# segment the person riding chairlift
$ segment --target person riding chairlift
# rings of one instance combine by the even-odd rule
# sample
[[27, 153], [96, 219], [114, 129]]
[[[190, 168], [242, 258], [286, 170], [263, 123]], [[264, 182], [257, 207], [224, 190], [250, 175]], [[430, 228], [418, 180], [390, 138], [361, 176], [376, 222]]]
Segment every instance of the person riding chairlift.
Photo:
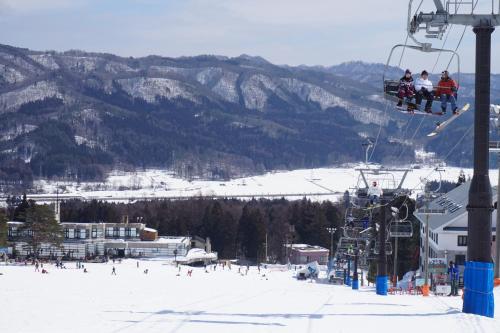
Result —
[[432, 113], [432, 105], [434, 97], [433, 94], [433, 86], [432, 82], [428, 78], [428, 73], [425, 69], [421, 74], [421, 76], [417, 79], [415, 83], [416, 97], [416, 106], [417, 110], [420, 110], [421, 103], [424, 97], [426, 99], [425, 110], [426, 113]]
[[[398, 102], [397, 107], [402, 107], [404, 100], [408, 102], [412, 101], [411, 100], [415, 95], [415, 89], [414, 82], [413, 80], [411, 70], [407, 69], [404, 76], [400, 79], [399, 83], [398, 94], [399, 101]], [[410, 106], [408, 106], [408, 110], [412, 110]]]
[[370, 200], [370, 204], [378, 203], [380, 198], [383, 194], [383, 192], [381, 188], [377, 186], [377, 182], [375, 181], [373, 181], [371, 186], [370, 186], [368, 190], [367, 195]]
[[457, 83], [449, 76], [449, 72], [446, 70], [442, 72], [441, 79], [438, 84], [436, 95], [440, 97], [441, 103], [442, 115], [446, 114], [446, 112], [448, 101], [451, 105], [451, 108], [454, 115], [458, 114], [458, 109], [456, 105], [456, 99], [457, 95], [458, 87]]

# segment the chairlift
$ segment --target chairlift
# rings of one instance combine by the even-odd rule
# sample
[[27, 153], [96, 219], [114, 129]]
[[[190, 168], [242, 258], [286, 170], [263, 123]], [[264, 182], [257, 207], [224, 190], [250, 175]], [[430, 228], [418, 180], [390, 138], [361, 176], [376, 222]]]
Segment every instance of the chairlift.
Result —
[[[418, 43], [421, 45], [411, 45], [397, 44], [392, 48], [387, 61], [383, 74], [383, 82], [384, 98], [389, 101], [396, 103], [399, 101], [398, 93], [399, 87], [399, 82], [400, 78], [387, 78], [388, 74], [389, 66], [395, 50], [402, 48], [404, 49], [406, 48], [415, 50], [426, 53], [450, 53], [455, 59], [456, 57], [457, 65], [456, 81], [459, 87], [460, 85], [460, 76], [461, 72], [460, 65], [460, 56], [456, 51], [448, 49], [435, 48], [431, 47], [431, 43]], [[432, 113], [419, 112], [423, 115], [431, 115]], [[409, 103], [405, 100], [405, 104], [414, 106], [414, 103]], [[434, 94], [434, 100], [439, 100], [439, 97]], [[434, 92], [435, 92], [436, 87], [435, 85]], [[432, 104], [435, 105], [436, 103]]]
[[[356, 187], [356, 205], [364, 206], [369, 202], [368, 191], [370, 185], [374, 180], [383, 189], [383, 198], [394, 198], [395, 196], [409, 192], [409, 191], [402, 188], [402, 186], [407, 176], [408, 172], [413, 171], [410, 169], [404, 169], [377, 167], [379, 168], [359, 168], [355, 170], [360, 173], [358, 177], [358, 183]], [[404, 174], [398, 182], [394, 174], [396, 172]]]
[[404, 221], [394, 221], [390, 223], [389, 228], [389, 236], [391, 237], [406, 238], [411, 238], [413, 235], [413, 227], [411, 222], [407, 220], [402, 220]]
[[[392, 243], [390, 242], [385, 242], [385, 254], [388, 255], [392, 255]], [[378, 241], [376, 241], [373, 249], [373, 253], [377, 255], [380, 253], [380, 242]]]

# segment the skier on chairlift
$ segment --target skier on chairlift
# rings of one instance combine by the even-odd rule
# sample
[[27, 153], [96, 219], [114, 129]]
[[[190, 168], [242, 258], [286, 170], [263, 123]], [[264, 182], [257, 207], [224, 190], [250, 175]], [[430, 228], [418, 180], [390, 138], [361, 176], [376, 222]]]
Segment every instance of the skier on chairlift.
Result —
[[433, 86], [432, 82], [428, 78], [428, 73], [425, 69], [421, 74], [421, 76], [417, 79], [415, 83], [416, 97], [416, 110], [420, 110], [422, 100], [425, 98], [426, 99], [425, 110], [426, 113], [432, 113], [432, 105], [434, 97], [433, 94]]
[[[412, 101], [411, 100], [415, 95], [415, 89], [414, 82], [411, 71], [407, 69], [404, 76], [400, 79], [399, 83], [398, 94], [399, 101], [397, 105], [397, 107], [402, 107], [404, 100], [408, 102]], [[409, 104], [408, 109], [410, 112], [412, 108], [411, 108]]]
[[437, 96], [440, 97], [441, 103], [442, 115], [446, 114], [447, 105], [449, 102], [454, 115], [458, 114], [458, 109], [456, 103], [456, 99], [457, 95], [458, 87], [457, 83], [450, 77], [449, 72], [446, 70], [442, 72], [441, 80], [439, 81], [436, 93]]
[[383, 192], [381, 188], [378, 185], [376, 181], [373, 181], [371, 186], [368, 189], [367, 195], [370, 201], [370, 204], [373, 205], [374, 203], [378, 203], [380, 198], [383, 194]]

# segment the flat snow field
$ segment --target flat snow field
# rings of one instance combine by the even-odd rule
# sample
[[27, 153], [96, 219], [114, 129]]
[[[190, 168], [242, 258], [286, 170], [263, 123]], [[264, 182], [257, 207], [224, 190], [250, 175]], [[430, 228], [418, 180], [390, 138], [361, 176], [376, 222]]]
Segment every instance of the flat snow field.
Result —
[[[252, 332], [416, 332], [420, 333], [443, 332], [500, 332], [500, 312], [497, 307], [495, 319], [461, 313], [461, 297], [427, 297], [408, 295], [377, 296], [371, 287], [364, 287], [356, 292], [347, 287], [293, 280], [293, 271], [280, 271], [276, 268], [266, 270], [267, 279], [259, 275], [255, 267], [251, 267], [248, 276], [238, 275], [238, 266], [233, 266], [231, 271], [220, 267], [205, 273], [203, 268], [194, 268], [191, 278], [187, 276], [188, 267], [183, 267], [180, 276], [176, 276], [177, 269], [160, 261], [141, 261], [138, 269], [136, 260], [127, 260], [119, 264], [86, 264], [89, 274], [76, 269], [74, 263], [67, 263], [68, 270], [60, 270], [51, 265], [44, 265], [50, 272], [46, 275], [34, 271], [34, 266], [0, 266], [0, 328], [0, 332], [84, 332], [88, 333], [105, 332]], [[117, 276], [111, 276], [112, 266], [116, 266]], [[495, 290], [497, 304], [500, 300], [500, 290]], [[147, 267], [149, 274], [142, 273]]]

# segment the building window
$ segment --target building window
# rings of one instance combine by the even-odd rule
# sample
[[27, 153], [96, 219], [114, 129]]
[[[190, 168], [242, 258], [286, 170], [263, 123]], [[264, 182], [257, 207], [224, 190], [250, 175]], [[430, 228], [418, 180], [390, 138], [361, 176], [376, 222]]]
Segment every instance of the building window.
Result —
[[457, 245], [460, 246], [467, 246], [467, 236], [466, 236], [461, 235], [457, 236]]
[[64, 236], [67, 240], [69, 237], [69, 229], [64, 229]]
[[92, 238], [97, 238], [97, 228], [92, 228]]
[[74, 237], [76, 238], [80, 238], [80, 229], [75, 229], [75, 236]]
[[436, 241], [435, 239], [436, 244], [440, 243], [438, 242], [439, 240], [438, 235], [440, 235], [436, 233]]
[[107, 229], [106, 227], [106, 237], [112, 237], [113, 235], [113, 229], [112, 227], [108, 227]]
[[81, 239], [85, 239], [86, 237], [86, 229], [81, 229], [80, 232], [80, 237]]
[[125, 235], [126, 237], [130, 237], [131, 235], [131, 228], [127, 228], [129, 227], [125, 228]]
[[465, 265], [465, 255], [455, 255], [455, 264], [458, 265], [463, 265], [461, 266]]
[[119, 237], [119, 229], [120, 228], [117, 227], [113, 228], [113, 237]]

